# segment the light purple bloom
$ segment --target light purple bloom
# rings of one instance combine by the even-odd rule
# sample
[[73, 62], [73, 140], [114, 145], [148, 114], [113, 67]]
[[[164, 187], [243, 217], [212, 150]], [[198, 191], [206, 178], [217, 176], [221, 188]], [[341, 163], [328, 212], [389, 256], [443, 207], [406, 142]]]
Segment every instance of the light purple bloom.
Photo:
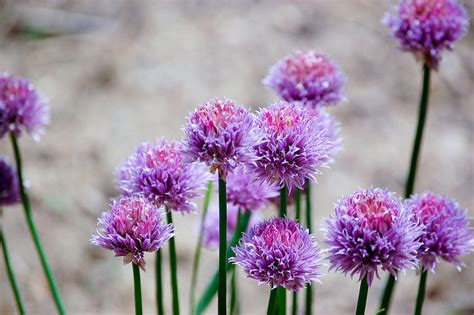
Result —
[[422, 244], [418, 251], [418, 256], [424, 268], [429, 269], [434, 272], [436, 265], [443, 259], [448, 262], [453, 263], [459, 270], [463, 264], [459, 257], [469, 254], [474, 248], [474, 234], [473, 230], [469, 225], [469, 220], [466, 209], [461, 208], [458, 203], [448, 197], [439, 195], [429, 192], [413, 196], [405, 202], [407, 209], [415, 214], [416, 218], [421, 221], [424, 225], [423, 233], [421, 237]]
[[261, 209], [269, 204], [272, 198], [279, 196], [279, 187], [273, 183], [269, 183], [263, 180], [254, 172], [242, 166], [238, 166], [233, 172], [228, 174], [226, 187], [227, 193], [227, 202], [237, 206], [243, 210], [254, 211]]
[[241, 238], [238, 246], [233, 248], [235, 255], [230, 261], [242, 267], [248, 277], [256, 280], [261, 284], [268, 284], [273, 288], [280, 286], [292, 291], [298, 291], [313, 281], [319, 281], [320, 274], [319, 270], [322, 266], [322, 258], [321, 251], [315, 240], [314, 235], [310, 234], [308, 229], [304, 228], [294, 220], [286, 218], [271, 218], [256, 224]]
[[45, 101], [30, 82], [24, 79], [12, 76], [8, 74], [0, 74], [0, 138], [3, 138], [8, 132], [12, 132], [18, 136], [24, 131], [28, 132], [35, 140], [39, 139], [44, 130], [45, 126], [49, 124], [50, 116], [49, 109]]
[[419, 239], [422, 227], [414, 218], [413, 214], [404, 208], [400, 200], [386, 190], [378, 188], [360, 189], [348, 196], [342, 198], [335, 204], [335, 211], [326, 222], [326, 237], [325, 242], [329, 245], [328, 254], [329, 252], [330, 269], [335, 269], [344, 273], [348, 273], [352, 276], [358, 274], [360, 279], [366, 277], [370, 286], [375, 276], [379, 277], [379, 270], [388, 271], [396, 278], [396, 270], [413, 269], [417, 267], [417, 251], [420, 246]]
[[174, 230], [171, 224], [166, 225], [163, 222], [164, 211], [141, 197], [135, 196], [133, 197], [124, 197], [113, 203], [110, 211], [102, 213], [98, 221], [98, 225], [97, 234], [92, 236], [91, 240], [91, 244], [108, 249], [113, 250], [116, 256], [123, 256], [124, 264], [132, 262], [138, 265], [144, 270], [145, 265], [144, 252], [153, 252], [159, 250], [170, 238], [174, 236]]
[[309, 51], [298, 51], [280, 61], [270, 69], [270, 71], [263, 83], [271, 88], [283, 99], [289, 102], [297, 101], [309, 106], [313, 107], [328, 105], [335, 105], [345, 98], [341, 90], [345, 82], [345, 78], [338, 66], [325, 54], [311, 50]]
[[7, 162], [4, 158], [0, 157], [0, 207], [14, 204], [19, 202], [20, 200], [19, 188], [16, 170]]
[[293, 103], [280, 102], [261, 109], [258, 114], [257, 125], [263, 136], [263, 142], [255, 146], [257, 159], [252, 167], [259, 176], [269, 182], [276, 182], [280, 187], [287, 186], [290, 192], [296, 188], [303, 188], [306, 179], [316, 181], [315, 175], [320, 173], [318, 168], [327, 166], [330, 154], [336, 145], [330, 137], [330, 131], [321, 119], [310, 113], [310, 109]]
[[[202, 238], [202, 245], [207, 248], [211, 250], [217, 250], [219, 243], [219, 209], [218, 204], [214, 203], [210, 205], [204, 221], [202, 229], [203, 233]], [[234, 233], [237, 226], [239, 208], [236, 205], [228, 203], [227, 206], [227, 240], [229, 241], [232, 237]], [[253, 212], [250, 218], [249, 225], [253, 225], [255, 223], [261, 218], [258, 212]], [[242, 216], [244, 211], [241, 208]]]
[[198, 163], [188, 163], [184, 161], [184, 157], [182, 151], [182, 143], [168, 142], [163, 139], [159, 139], [152, 143], [145, 143], [139, 146], [134, 154], [124, 161], [119, 171], [119, 186], [125, 195], [140, 194], [158, 206], [165, 205], [168, 209], [186, 213], [192, 212], [196, 212], [196, 206], [191, 200], [202, 196], [201, 192], [206, 186], [211, 176], [207, 171], [205, 165]]
[[421, 59], [432, 68], [437, 69], [444, 49], [451, 50], [454, 48], [454, 42], [460, 39], [466, 34], [469, 23], [469, 17], [464, 7], [456, 0], [401, 0], [394, 13], [387, 13], [384, 19], [384, 23], [391, 29], [393, 36], [398, 39], [403, 50], [413, 52], [416, 57]]
[[190, 160], [204, 162], [209, 166], [212, 173], [218, 170], [220, 175], [224, 178], [239, 164], [252, 163], [255, 157], [252, 146], [259, 141], [258, 137], [254, 130], [254, 118], [252, 114], [244, 108], [236, 105], [235, 101], [228, 99], [215, 99], [200, 105], [191, 113], [187, 124], [184, 128], [184, 150]]

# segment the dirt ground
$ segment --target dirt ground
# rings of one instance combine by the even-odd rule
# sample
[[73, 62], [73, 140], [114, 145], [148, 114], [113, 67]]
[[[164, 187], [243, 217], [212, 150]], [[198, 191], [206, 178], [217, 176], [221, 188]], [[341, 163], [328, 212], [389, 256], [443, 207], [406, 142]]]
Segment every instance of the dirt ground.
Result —
[[[402, 193], [415, 127], [422, 66], [409, 54], [400, 52], [380, 21], [384, 13], [394, 2], [386, 0], [292, 1], [128, 1], [124, 0], [44, 1], [0, 0], [0, 70], [30, 78], [49, 100], [52, 112], [51, 125], [39, 144], [24, 136], [21, 142], [36, 220], [69, 314], [131, 314], [133, 310], [133, 288], [131, 266], [125, 266], [108, 251], [90, 246], [89, 239], [96, 227], [96, 219], [100, 212], [107, 210], [110, 199], [117, 195], [114, 184], [116, 167], [140, 143], [160, 136], [179, 140], [184, 119], [194, 106], [215, 96], [231, 97], [254, 109], [277, 99], [260, 82], [273, 62], [295, 50], [313, 48], [329, 53], [341, 66], [349, 78], [345, 88], [347, 101], [331, 110], [341, 122], [344, 150], [340, 152], [330, 170], [325, 170], [314, 190], [315, 225], [319, 226], [338, 198], [360, 187], [381, 186]], [[430, 106], [416, 190], [430, 190], [454, 197], [474, 216], [474, 108], [474, 35], [472, 31], [456, 46], [455, 52], [446, 53], [439, 72], [433, 74]], [[5, 208], [3, 224], [29, 314], [54, 314], [55, 310], [20, 207]], [[429, 274], [425, 314], [474, 314], [474, 254], [464, 259], [467, 267], [460, 273], [452, 266], [442, 262], [436, 274]], [[315, 285], [315, 314], [352, 314], [355, 306], [358, 289], [357, 280], [332, 272], [324, 276], [322, 285]], [[187, 314], [190, 267], [196, 236], [193, 229], [197, 215], [176, 217], [180, 285], [183, 314]], [[268, 288], [241, 277], [242, 314], [263, 314], [267, 303]], [[413, 271], [401, 276], [395, 295], [392, 314], [412, 314], [418, 281]], [[144, 310], [154, 315], [153, 255], [147, 255], [149, 269], [143, 277]], [[15, 309], [2, 260], [0, 264], [0, 314], [13, 314]], [[217, 261], [216, 253], [206, 251], [199, 286], [204, 286]], [[376, 281], [370, 290], [367, 314], [374, 314], [385, 279]], [[1, 139], [0, 154], [11, 156], [11, 149], [7, 139]], [[473, 17], [473, 2], [466, 1], [469, 11]], [[215, 303], [206, 314], [216, 314]], [[319, 241], [323, 233], [316, 231]]]

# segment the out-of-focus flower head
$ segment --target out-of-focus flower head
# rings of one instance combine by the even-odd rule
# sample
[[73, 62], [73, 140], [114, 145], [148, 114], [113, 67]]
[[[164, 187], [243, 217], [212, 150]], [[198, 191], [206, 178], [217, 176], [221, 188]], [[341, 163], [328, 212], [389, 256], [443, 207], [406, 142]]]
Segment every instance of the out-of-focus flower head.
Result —
[[3, 138], [9, 131], [18, 136], [25, 131], [32, 136], [35, 140], [39, 139], [44, 130], [45, 126], [49, 124], [50, 118], [49, 108], [46, 102], [31, 83], [24, 79], [6, 74], [0, 74], [0, 138]]
[[474, 234], [473, 230], [469, 225], [469, 220], [466, 209], [461, 208], [458, 203], [448, 197], [428, 192], [413, 196], [405, 202], [407, 209], [413, 213], [417, 219], [421, 221], [424, 225], [423, 233], [421, 237], [422, 244], [418, 251], [418, 256], [424, 268], [429, 269], [434, 272], [436, 265], [443, 259], [448, 262], [453, 263], [459, 270], [463, 264], [460, 257], [469, 254], [474, 248]]
[[386, 190], [379, 188], [371, 188], [367, 189], [361, 189], [339, 200], [335, 206], [335, 211], [326, 222], [326, 237], [325, 241], [329, 246], [328, 252], [331, 269], [339, 270], [352, 276], [358, 274], [361, 280], [366, 276], [370, 286], [375, 276], [379, 276], [379, 270], [388, 271], [396, 278], [396, 271], [417, 267], [417, 251], [420, 246], [419, 238], [422, 232], [422, 226], [414, 218], [413, 214], [404, 208], [400, 200]]
[[110, 211], [102, 213], [98, 221], [98, 225], [97, 234], [93, 235], [91, 239], [91, 244], [108, 249], [113, 250], [116, 256], [123, 256], [124, 264], [132, 262], [138, 265], [144, 270], [145, 265], [144, 252], [153, 252], [159, 250], [170, 238], [174, 236], [174, 230], [172, 224], [163, 224], [164, 211], [142, 197], [136, 196], [131, 197], [124, 197], [113, 203]]
[[322, 258], [321, 251], [312, 234], [294, 220], [286, 218], [272, 218], [256, 224], [242, 237], [238, 246], [233, 248], [235, 255], [230, 261], [242, 267], [248, 277], [256, 280], [261, 284], [268, 284], [273, 288], [280, 286], [292, 291], [298, 291], [313, 281], [319, 281], [320, 274], [319, 270], [322, 265]]
[[196, 206], [192, 201], [194, 198], [201, 197], [201, 192], [206, 186], [211, 176], [207, 171], [205, 165], [200, 163], [188, 163], [184, 161], [184, 157], [182, 151], [183, 148], [181, 143], [173, 142], [168, 142], [163, 139], [159, 139], [152, 143], [145, 143], [139, 146], [135, 152], [128, 159], [123, 162], [119, 172], [119, 186], [125, 195], [141, 194], [146, 198], [158, 206], [165, 205], [169, 210], [173, 210], [185, 213], [196, 212]]
[[289, 102], [297, 101], [309, 106], [314, 107], [328, 105], [335, 105], [345, 98], [342, 91], [342, 87], [345, 81], [345, 77], [337, 65], [325, 54], [312, 50], [308, 51], [298, 51], [291, 55], [286, 57], [271, 68], [269, 73], [263, 83], [271, 88], [283, 99]]
[[204, 162], [210, 167], [210, 170], [213, 174], [217, 170], [221, 176], [225, 179], [228, 173], [232, 171], [238, 164], [253, 163], [255, 156], [252, 146], [259, 142], [259, 138], [255, 131], [253, 115], [245, 108], [237, 105], [232, 99], [216, 99], [210, 101], [200, 105], [190, 114], [187, 124], [184, 128], [185, 137], [183, 141], [184, 145], [184, 151], [190, 160]]
[[[202, 245], [207, 248], [211, 250], [217, 250], [219, 243], [219, 208], [217, 203], [212, 203], [209, 207], [208, 211], [205, 217], [202, 228], [203, 233], [202, 236]], [[228, 203], [227, 206], [227, 238], [229, 241], [232, 237], [237, 227], [239, 210], [238, 206], [234, 204]], [[253, 212], [250, 218], [249, 225], [252, 225], [262, 218], [258, 212]], [[241, 208], [241, 215], [243, 215], [244, 210]]]
[[327, 166], [329, 159], [329, 155], [337, 144], [332, 142], [330, 132], [325, 124], [307, 108], [294, 103], [279, 102], [262, 109], [258, 112], [257, 123], [263, 137], [263, 142], [255, 146], [257, 158], [255, 165], [251, 167], [261, 178], [271, 183], [276, 182], [280, 187], [287, 186], [290, 194], [294, 188], [302, 189], [306, 179], [316, 181], [315, 175], [320, 173], [319, 168]]
[[274, 197], [279, 196], [279, 187], [274, 183], [269, 183], [263, 180], [255, 173], [243, 166], [239, 166], [233, 170], [233, 172], [228, 174], [226, 187], [227, 193], [227, 202], [237, 206], [243, 210], [254, 211], [261, 209], [269, 204]]
[[452, 50], [454, 47], [454, 42], [460, 39], [466, 34], [469, 24], [469, 17], [464, 7], [456, 0], [401, 0], [398, 5], [394, 13], [387, 13], [384, 18], [384, 23], [391, 29], [393, 36], [399, 40], [402, 49], [412, 52], [419, 58], [432, 68], [437, 69], [440, 61], [443, 50]]
[[19, 188], [17, 176], [15, 169], [7, 162], [7, 160], [0, 156], [0, 206], [6, 206], [14, 204], [19, 202], [20, 200]]

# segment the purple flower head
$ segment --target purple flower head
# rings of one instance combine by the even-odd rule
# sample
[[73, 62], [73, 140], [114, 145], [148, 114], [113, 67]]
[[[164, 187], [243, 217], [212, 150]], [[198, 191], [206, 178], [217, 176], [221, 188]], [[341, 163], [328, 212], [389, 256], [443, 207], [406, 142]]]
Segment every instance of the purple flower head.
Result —
[[313, 281], [317, 281], [321, 274], [317, 271], [322, 267], [322, 258], [321, 251], [312, 234], [294, 220], [286, 218], [271, 218], [256, 224], [242, 237], [238, 246], [233, 248], [235, 255], [230, 261], [241, 266], [248, 277], [257, 280], [261, 284], [265, 283], [273, 288], [280, 286], [292, 291], [298, 291]]
[[352, 276], [358, 274], [361, 280], [367, 276], [368, 283], [371, 284], [374, 276], [379, 277], [379, 270], [388, 271], [396, 278], [396, 271], [410, 268], [414, 269], [417, 265], [417, 251], [420, 245], [419, 239], [422, 227], [413, 218], [413, 214], [404, 208], [400, 200], [394, 197], [392, 193], [380, 188], [360, 189], [348, 196], [342, 198], [335, 204], [335, 213], [326, 220], [326, 242], [329, 246], [328, 250], [331, 269], [339, 270]]
[[312, 107], [337, 104], [344, 99], [344, 95], [341, 90], [345, 82], [345, 78], [338, 66], [332, 61], [330, 57], [322, 53], [311, 50], [306, 52], [298, 51], [282, 60], [272, 67], [269, 73], [263, 83], [271, 88], [283, 99], [289, 102], [297, 101]]
[[274, 183], [269, 183], [259, 178], [257, 174], [248, 169], [243, 166], [239, 166], [233, 170], [233, 172], [228, 174], [227, 179], [227, 202], [237, 206], [243, 210], [254, 211], [261, 209], [266, 206], [271, 202], [271, 198], [279, 196], [279, 187]]
[[[217, 250], [219, 243], [219, 209], [218, 204], [214, 203], [210, 205], [203, 224], [202, 246], [212, 250]], [[239, 208], [236, 205], [228, 203], [227, 206], [227, 238], [229, 241], [232, 237], [237, 226]], [[258, 212], [253, 212], [250, 219], [249, 226], [255, 223], [261, 218]]]
[[296, 187], [302, 189], [306, 179], [316, 181], [315, 175], [320, 173], [317, 168], [327, 166], [329, 156], [335, 145], [330, 137], [330, 132], [325, 124], [307, 108], [294, 103], [280, 102], [261, 109], [258, 114], [257, 124], [263, 135], [263, 142], [255, 146], [257, 160], [252, 167], [257, 175], [269, 182], [276, 182], [280, 187], [287, 186], [290, 193]]
[[159, 250], [170, 238], [174, 236], [174, 230], [171, 224], [165, 225], [162, 219], [164, 215], [164, 211], [145, 199], [137, 196], [131, 197], [123, 197], [112, 204], [111, 211], [102, 213], [98, 221], [98, 225], [97, 234], [92, 236], [91, 240], [91, 244], [108, 249], [113, 250], [116, 256], [123, 256], [124, 264], [132, 262], [138, 265], [144, 270], [145, 265], [144, 252], [153, 252]]
[[327, 136], [331, 142], [331, 146], [328, 155], [328, 163], [334, 162], [334, 156], [342, 147], [341, 142], [342, 144], [342, 139], [339, 135], [340, 131], [340, 125], [333, 115], [332, 115], [323, 107], [317, 107], [308, 111], [316, 118], [322, 126], [327, 132]]
[[134, 154], [124, 161], [119, 171], [119, 185], [125, 195], [140, 194], [158, 206], [165, 205], [169, 210], [173, 210], [185, 213], [196, 212], [196, 206], [192, 201], [194, 198], [201, 197], [200, 190], [204, 189], [211, 176], [207, 171], [205, 166], [200, 163], [188, 163], [184, 161], [184, 157], [182, 151], [182, 143], [168, 142], [163, 139], [159, 139], [152, 143], [145, 143], [139, 146]]
[[422, 244], [418, 251], [418, 256], [424, 268], [429, 269], [434, 272], [436, 265], [443, 259], [448, 262], [455, 264], [459, 270], [463, 264], [459, 257], [469, 254], [474, 248], [474, 236], [473, 229], [469, 227], [469, 219], [467, 216], [467, 211], [459, 206], [455, 201], [447, 197], [428, 192], [425, 193], [413, 196], [405, 202], [406, 208], [414, 214], [416, 218], [424, 224], [423, 233], [421, 237]]
[[210, 167], [210, 171], [214, 174], [217, 169], [222, 177], [226, 178], [227, 173], [232, 171], [238, 165], [244, 163], [251, 163], [255, 158], [252, 146], [259, 141], [258, 137], [254, 130], [254, 118], [252, 114], [244, 108], [237, 106], [233, 100], [227, 99], [215, 99], [200, 105], [191, 113], [187, 124], [184, 128], [184, 151], [190, 160], [204, 162]]
[[437, 70], [441, 57], [442, 50], [452, 50], [454, 46], [454, 42], [460, 39], [466, 34], [469, 23], [469, 17], [464, 7], [456, 0], [400, 0], [399, 4], [394, 13], [387, 13], [384, 18], [384, 22], [391, 30], [394, 37], [398, 38], [403, 50], [412, 52], [432, 68]]
[[28, 132], [35, 140], [39, 140], [45, 126], [49, 124], [50, 116], [49, 109], [45, 101], [30, 82], [24, 79], [12, 76], [8, 74], [0, 74], [0, 138], [3, 138], [8, 132], [12, 132], [18, 136], [24, 131]]
[[4, 158], [0, 157], [0, 207], [14, 204], [20, 201], [19, 187], [18, 182], [17, 175], [15, 170]]

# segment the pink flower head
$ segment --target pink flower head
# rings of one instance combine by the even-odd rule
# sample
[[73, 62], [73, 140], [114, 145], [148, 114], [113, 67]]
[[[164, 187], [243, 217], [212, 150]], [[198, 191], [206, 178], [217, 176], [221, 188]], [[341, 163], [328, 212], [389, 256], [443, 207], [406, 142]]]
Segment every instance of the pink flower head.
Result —
[[35, 140], [39, 139], [44, 130], [45, 126], [49, 124], [50, 116], [49, 109], [45, 101], [30, 82], [24, 79], [12, 76], [8, 74], [0, 74], [0, 138], [3, 138], [8, 132], [12, 132], [18, 136], [24, 131], [28, 132]]
[[269, 183], [263, 180], [254, 172], [242, 166], [238, 166], [233, 172], [228, 174], [226, 187], [227, 193], [227, 202], [237, 206], [244, 210], [251, 211], [255, 211], [263, 208], [270, 203], [272, 198], [279, 196], [279, 187], [274, 183]]
[[18, 203], [20, 200], [19, 188], [16, 170], [8, 163], [6, 159], [0, 157], [0, 208], [3, 206], [12, 205]]
[[136, 196], [132, 197], [124, 197], [113, 203], [110, 211], [102, 213], [98, 221], [98, 225], [97, 234], [92, 236], [91, 240], [91, 244], [115, 251], [115, 256], [123, 256], [124, 264], [132, 262], [138, 265], [144, 270], [145, 265], [144, 252], [153, 252], [159, 250], [170, 238], [174, 236], [174, 230], [171, 224], [166, 225], [163, 222], [164, 211], [141, 197]]
[[389, 26], [394, 37], [398, 38], [403, 49], [411, 52], [421, 59], [432, 68], [437, 69], [441, 58], [441, 54], [444, 49], [452, 50], [454, 46], [454, 42], [460, 39], [466, 34], [469, 23], [469, 17], [464, 7], [456, 0], [400, 0], [399, 4], [394, 13], [387, 13], [384, 19], [384, 23]]
[[329, 156], [335, 145], [330, 137], [330, 132], [321, 119], [311, 114], [309, 109], [293, 103], [280, 102], [261, 109], [258, 114], [257, 124], [263, 135], [263, 142], [255, 146], [257, 160], [252, 167], [259, 176], [269, 182], [276, 182], [280, 187], [287, 186], [290, 193], [296, 187], [302, 189], [306, 179], [316, 181], [315, 175], [320, 173], [318, 168], [327, 166]]
[[233, 248], [235, 255], [230, 261], [242, 267], [248, 277], [256, 280], [261, 284], [265, 283], [273, 288], [280, 286], [292, 291], [298, 291], [313, 281], [318, 281], [320, 275], [319, 270], [322, 266], [321, 251], [312, 234], [294, 220], [286, 218], [272, 218], [256, 224], [242, 237], [238, 246]]
[[200, 105], [191, 113], [187, 124], [184, 128], [184, 151], [190, 160], [204, 162], [209, 166], [212, 173], [218, 170], [223, 179], [238, 165], [244, 163], [252, 163], [255, 157], [252, 147], [259, 140], [254, 131], [254, 119], [252, 114], [244, 108], [236, 105], [235, 101], [228, 99], [215, 99]]
[[460, 269], [463, 264], [459, 257], [469, 254], [474, 248], [474, 234], [473, 230], [469, 225], [469, 220], [466, 209], [461, 208], [458, 203], [448, 197], [439, 195], [429, 192], [418, 195], [413, 195], [410, 199], [406, 200], [405, 204], [408, 210], [415, 214], [415, 217], [424, 224], [423, 233], [421, 237], [422, 244], [418, 251], [418, 256], [424, 268], [429, 269], [434, 272], [436, 266], [442, 259], [455, 265]]
[[169, 210], [173, 210], [185, 213], [196, 212], [196, 206], [191, 200], [202, 196], [200, 191], [204, 189], [211, 176], [206, 170], [205, 166], [200, 163], [188, 163], [184, 161], [184, 157], [182, 151], [183, 148], [181, 143], [173, 142], [168, 142], [163, 139], [159, 139], [152, 143], [145, 143], [139, 146], [134, 154], [124, 161], [119, 171], [119, 186], [125, 195], [140, 194], [158, 206], [165, 205]]
[[368, 283], [371, 284], [375, 276], [379, 276], [379, 270], [388, 271], [396, 278], [396, 271], [408, 268], [416, 268], [418, 261], [416, 257], [417, 251], [420, 246], [419, 238], [421, 234], [421, 225], [414, 220], [413, 214], [405, 209], [399, 199], [394, 197], [392, 193], [380, 188], [360, 189], [348, 196], [342, 198], [335, 204], [335, 213], [326, 220], [326, 242], [329, 246], [328, 253], [329, 253], [330, 269], [335, 269], [351, 275], [359, 274], [360, 280], [367, 276]]
[[341, 90], [345, 80], [345, 78], [338, 66], [332, 61], [330, 57], [322, 53], [311, 50], [306, 52], [298, 51], [280, 61], [270, 69], [269, 73], [263, 82], [277, 93], [284, 100], [290, 102], [296, 101], [312, 107], [337, 104], [344, 99], [344, 95]]

